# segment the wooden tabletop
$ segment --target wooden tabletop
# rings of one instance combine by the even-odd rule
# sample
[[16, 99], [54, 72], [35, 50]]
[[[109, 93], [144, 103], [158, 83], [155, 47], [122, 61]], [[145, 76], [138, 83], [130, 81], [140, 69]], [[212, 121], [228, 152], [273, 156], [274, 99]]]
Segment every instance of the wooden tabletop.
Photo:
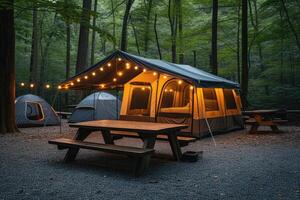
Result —
[[94, 120], [96, 121], [91, 121], [81, 122], [68, 125], [71, 127], [81, 128], [98, 129], [116, 130], [125, 131], [138, 132], [143, 133], [141, 132], [158, 133], [169, 132], [174, 131], [178, 131], [185, 128], [188, 128], [188, 125], [180, 124], [155, 123], [151, 122], [128, 121], [123, 120]]
[[279, 111], [275, 109], [271, 109], [273, 110], [256, 110], [244, 111], [241, 113], [248, 115], [250, 115], [253, 114], [251, 115], [256, 114], [271, 114], [276, 113]]

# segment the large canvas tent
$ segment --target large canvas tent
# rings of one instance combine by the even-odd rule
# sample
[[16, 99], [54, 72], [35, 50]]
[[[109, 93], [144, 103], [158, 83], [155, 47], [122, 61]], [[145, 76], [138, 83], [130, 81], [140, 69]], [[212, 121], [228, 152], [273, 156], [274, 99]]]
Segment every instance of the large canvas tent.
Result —
[[45, 100], [40, 97], [31, 94], [27, 94], [19, 97], [15, 99], [16, 113], [16, 122], [18, 127], [44, 126], [47, 125], [59, 125], [60, 121], [59, 118], [52, 107]]
[[238, 95], [239, 84], [231, 81], [208, 73], [188, 65], [176, 64], [160, 60], [144, 58], [118, 50], [93, 66], [60, 84], [60, 89], [91, 89], [108, 90], [112, 89], [123, 90], [123, 98], [120, 113], [120, 119], [126, 120], [159, 122], [172, 123], [181, 123], [188, 124], [189, 128], [185, 130], [183, 134], [197, 137], [201, 137], [207, 135], [209, 129], [214, 132], [231, 130], [243, 127], [243, 123], [241, 117], [241, 106], [239, 94]]
[[119, 114], [121, 103], [119, 99], [115, 96], [114, 95], [107, 92], [101, 92], [103, 91], [99, 92], [96, 92], [84, 98], [76, 107], [69, 119], [69, 122], [73, 123], [78, 122], [94, 120], [111, 119], [117, 119], [119, 118]]

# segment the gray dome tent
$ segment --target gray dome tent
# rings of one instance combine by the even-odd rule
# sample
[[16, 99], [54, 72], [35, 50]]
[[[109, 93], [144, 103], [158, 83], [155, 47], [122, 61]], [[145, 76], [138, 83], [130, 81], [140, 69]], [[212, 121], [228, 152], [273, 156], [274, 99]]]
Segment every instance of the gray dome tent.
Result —
[[69, 122], [72, 123], [86, 121], [94, 120], [111, 119], [118, 119], [121, 103], [119, 99], [115, 96], [109, 93], [105, 92], [97, 92], [88, 96], [81, 101], [76, 107], [74, 111], [70, 117]]
[[35, 95], [29, 94], [18, 97], [15, 102], [16, 110], [16, 122], [18, 127], [44, 126], [45, 125], [59, 125], [60, 120], [59, 119], [59, 118], [52, 107], [43, 99]]

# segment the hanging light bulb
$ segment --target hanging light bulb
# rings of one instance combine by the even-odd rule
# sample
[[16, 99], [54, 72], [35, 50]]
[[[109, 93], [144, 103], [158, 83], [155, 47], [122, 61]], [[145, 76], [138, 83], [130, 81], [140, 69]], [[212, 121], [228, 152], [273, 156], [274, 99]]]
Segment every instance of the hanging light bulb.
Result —
[[119, 75], [117, 76], [122, 76], [123, 75], [123, 71], [122, 73], [121, 71], [117, 73]]
[[69, 84], [72, 86], [75, 84], [72, 82]]
[[138, 66], [135, 66], [134, 69], [137, 70], [138, 70]]
[[148, 71], [144, 68], [143, 71], [144, 72]]
[[190, 86], [190, 90], [193, 90], [195, 88], [192, 86]]
[[31, 83], [30, 86], [30, 88], [33, 88], [34, 86], [35, 85]]
[[119, 61], [123, 60], [119, 57], [118, 60]]
[[153, 72], [153, 76], [156, 76], [157, 74], [157, 72]]
[[49, 86], [51, 85], [47, 84], [44, 86], [48, 89], [51, 87]]
[[142, 87], [143, 92], [145, 89], [145, 87]]
[[162, 77], [165, 79], [167, 79], [167, 76], [165, 75]]
[[68, 89], [69, 88], [67, 84], [65, 87], [65, 89]]
[[178, 84], [182, 84], [182, 80], [180, 80], [179, 79]]
[[92, 75], [95, 76], [97, 74], [94, 72], [92, 72]]
[[84, 79], [88, 79], [88, 76], [84, 76]]
[[113, 81], [116, 82], [118, 80], [115, 78], [113, 78]]
[[62, 89], [62, 88], [59, 84], [58, 89]]
[[168, 92], [168, 90], [166, 89], [163, 91]]
[[80, 78], [76, 78], [78, 79], [75, 81], [80, 82], [81, 81]]
[[24, 85], [25, 87], [25, 83], [22, 82], [20, 85], [23, 87]]
[[100, 88], [104, 88], [105, 86], [105, 84], [100, 84]]
[[102, 67], [100, 67], [100, 71], [104, 71], [104, 68]]
[[111, 67], [111, 63], [108, 63], [107, 66], [110, 67]]

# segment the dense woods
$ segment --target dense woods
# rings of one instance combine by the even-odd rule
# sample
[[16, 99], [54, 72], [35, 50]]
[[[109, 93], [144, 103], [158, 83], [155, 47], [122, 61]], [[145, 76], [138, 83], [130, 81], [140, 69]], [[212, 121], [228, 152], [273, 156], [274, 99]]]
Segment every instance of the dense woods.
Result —
[[[299, 87], [300, 69], [300, 0], [292, 0], [169, 0], [42, 0], [16, 1], [0, 0], [1, 28], [0, 48], [1, 66], [1, 102], [1, 122], [5, 112], [13, 112], [13, 110], [4, 108], [8, 100], [14, 99], [14, 78], [16, 82], [16, 94], [36, 93], [44, 97], [51, 103], [55, 95], [58, 83], [90, 66], [116, 49], [120, 49], [135, 54], [147, 57], [162, 59], [173, 62], [189, 64], [215, 74], [241, 83], [241, 94], [245, 104], [249, 108], [281, 108], [300, 109], [300, 93]], [[45, 87], [46, 83], [51, 86], [50, 90]], [[13, 132], [14, 127], [7, 128]]]

